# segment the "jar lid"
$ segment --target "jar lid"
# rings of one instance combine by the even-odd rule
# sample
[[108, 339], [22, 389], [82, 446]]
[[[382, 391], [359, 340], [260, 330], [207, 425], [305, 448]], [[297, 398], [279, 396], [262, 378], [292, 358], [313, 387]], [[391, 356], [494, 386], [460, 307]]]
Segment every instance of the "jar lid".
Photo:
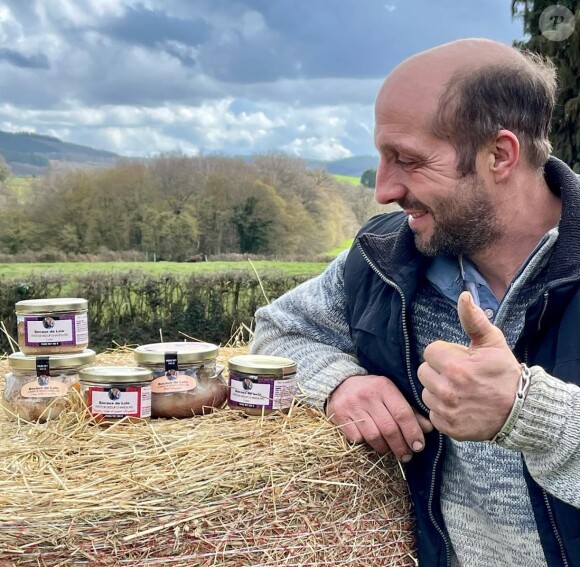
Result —
[[96, 354], [92, 349], [87, 349], [78, 353], [50, 355], [43, 355], [39, 356], [31, 355], [26, 355], [21, 352], [12, 353], [8, 357], [8, 363], [10, 367], [14, 369], [35, 370], [36, 366], [37, 358], [49, 358], [49, 368], [53, 369], [64, 368], [73, 368], [89, 364], [94, 363], [96, 358]]
[[139, 363], [158, 363], [163, 364], [165, 360], [165, 354], [171, 352], [177, 352], [178, 363], [184, 363], [214, 360], [218, 356], [219, 347], [213, 344], [201, 342], [168, 342], [166, 343], [156, 343], [139, 346], [134, 351], [135, 360]]
[[238, 355], [230, 358], [228, 362], [228, 366], [230, 370], [254, 374], [265, 374], [284, 375], [296, 373], [296, 362], [291, 359], [282, 357], [262, 355]]
[[46, 312], [61, 312], [83, 310], [88, 308], [88, 302], [86, 299], [78, 298], [48, 298], [46, 299], [38, 299], [24, 300], [20, 301], [15, 304], [15, 311], [17, 314]]
[[80, 380], [95, 383], [127, 383], [149, 381], [153, 380], [152, 372], [147, 369], [139, 367], [111, 366], [96, 366], [80, 370]]

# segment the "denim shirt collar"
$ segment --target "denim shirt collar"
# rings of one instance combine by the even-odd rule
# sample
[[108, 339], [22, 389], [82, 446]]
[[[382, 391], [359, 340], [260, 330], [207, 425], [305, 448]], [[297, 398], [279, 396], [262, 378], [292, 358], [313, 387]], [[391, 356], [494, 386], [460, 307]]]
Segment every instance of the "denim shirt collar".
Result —
[[[455, 306], [462, 291], [470, 291], [474, 300], [486, 313], [489, 318], [493, 319], [499, 308], [500, 303], [493, 293], [491, 289], [472, 261], [467, 256], [435, 256], [426, 272], [426, 278], [449, 302]], [[533, 266], [533, 272], [538, 273], [546, 264], [559, 234], [559, 227], [556, 226], [544, 235], [514, 277], [514, 281], [524, 272], [526, 268], [534, 259], [539, 251], [547, 244], [536, 266]]]
[[485, 280], [468, 257], [444, 256], [435, 256], [426, 272], [426, 278], [449, 302], [455, 306], [462, 291], [470, 291], [476, 303], [480, 305], [484, 310], [491, 309], [495, 314], [500, 304]]

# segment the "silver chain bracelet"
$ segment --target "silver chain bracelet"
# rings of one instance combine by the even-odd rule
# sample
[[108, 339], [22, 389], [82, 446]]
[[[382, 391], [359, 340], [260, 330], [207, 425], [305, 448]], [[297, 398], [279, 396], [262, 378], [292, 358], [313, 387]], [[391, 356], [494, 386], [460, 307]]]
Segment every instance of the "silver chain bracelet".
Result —
[[513, 406], [505, 422], [499, 432], [489, 441], [492, 443], [496, 443], [504, 439], [513, 429], [521, 411], [531, 384], [531, 371], [525, 363], [521, 363], [521, 372]]

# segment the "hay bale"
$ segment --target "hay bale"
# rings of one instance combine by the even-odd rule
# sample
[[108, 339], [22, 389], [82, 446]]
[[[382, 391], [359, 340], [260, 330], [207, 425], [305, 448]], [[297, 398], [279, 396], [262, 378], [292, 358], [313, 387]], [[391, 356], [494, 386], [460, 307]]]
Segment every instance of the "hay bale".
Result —
[[[204, 416], [183, 420], [154, 420], [145, 425], [119, 424], [107, 429], [90, 425], [82, 416], [81, 400], [77, 397], [57, 420], [43, 424], [15, 423], [0, 415], [0, 565], [181, 566], [305, 566], [309, 565], [416, 566], [406, 485], [394, 458], [379, 459], [364, 447], [347, 445], [340, 433], [318, 411], [294, 405], [289, 415], [254, 418], [226, 409]], [[131, 352], [118, 350], [98, 356], [99, 364], [132, 364]], [[222, 362], [245, 349], [222, 349]], [[1, 362], [0, 371], [5, 374], [6, 364]]]

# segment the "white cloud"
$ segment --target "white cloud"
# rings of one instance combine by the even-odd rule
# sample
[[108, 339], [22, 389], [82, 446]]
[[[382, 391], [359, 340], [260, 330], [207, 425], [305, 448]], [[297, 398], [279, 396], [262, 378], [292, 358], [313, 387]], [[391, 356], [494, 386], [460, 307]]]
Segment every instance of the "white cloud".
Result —
[[22, 36], [22, 27], [18, 21], [14, 17], [9, 7], [0, 5], [0, 40], [4, 45], [9, 45], [16, 39]]
[[263, 15], [258, 12], [252, 10], [245, 13], [242, 17], [241, 22], [236, 22], [236, 27], [246, 39], [250, 39], [254, 36], [264, 32], [268, 29], [264, 19]]
[[302, 157], [309, 157], [314, 159], [327, 160], [332, 160], [344, 158], [352, 156], [352, 152], [343, 146], [340, 141], [335, 138], [329, 138], [312, 137], [308, 138], [296, 138], [281, 148], [290, 154]]
[[334, 159], [352, 155], [351, 144], [360, 153], [362, 143], [371, 147], [372, 137], [367, 135], [368, 129], [359, 128], [358, 138], [351, 130], [351, 121], [364, 126], [364, 117], [373, 115], [369, 107], [288, 107], [275, 103], [266, 103], [253, 110], [233, 111], [234, 99], [229, 97], [216, 101], [210, 101], [198, 106], [178, 105], [153, 107], [133, 106], [78, 107], [67, 110], [23, 110], [12, 104], [0, 105], [0, 128], [11, 131], [22, 130], [17, 124], [29, 125], [25, 129], [48, 133], [72, 142], [99, 147], [131, 156], [167, 151], [180, 151], [193, 154], [199, 151], [245, 154], [281, 149], [305, 158]]
[[403, 58], [419, 50], [462, 35], [494, 37], [510, 43], [516, 25], [510, 22], [510, 0], [481, 0], [477, 3], [449, 0], [443, 8], [428, 0], [409, 0], [406, 4], [390, 0], [368, 0], [356, 3], [319, 0], [299, 9], [301, 3], [240, 0], [59, 0], [27, 2], [19, 0], [0, 0], [0, 41], [10, 50], [0, 62], [0, 128], [11, 131], [27, 130], [56, 135], [67, 141], [108, 149], [127, 155], [147, 155], [162, 151], [207, 152], [246, 154], [281, 149], [306, 158], [331, 159], [372, 152], [373, 101], [386, 73]]
[[54, 19], [65, 21], [70, 25], [75, 26], [89, 26], [93, 24], [100, 18], [107, 16], [118, 16], [123, 13], [126, 2], [120, 2], [116, 0], [51, 0], [51, 2], [36, 2], [36, 11], [45, 26], [51, 26]]

